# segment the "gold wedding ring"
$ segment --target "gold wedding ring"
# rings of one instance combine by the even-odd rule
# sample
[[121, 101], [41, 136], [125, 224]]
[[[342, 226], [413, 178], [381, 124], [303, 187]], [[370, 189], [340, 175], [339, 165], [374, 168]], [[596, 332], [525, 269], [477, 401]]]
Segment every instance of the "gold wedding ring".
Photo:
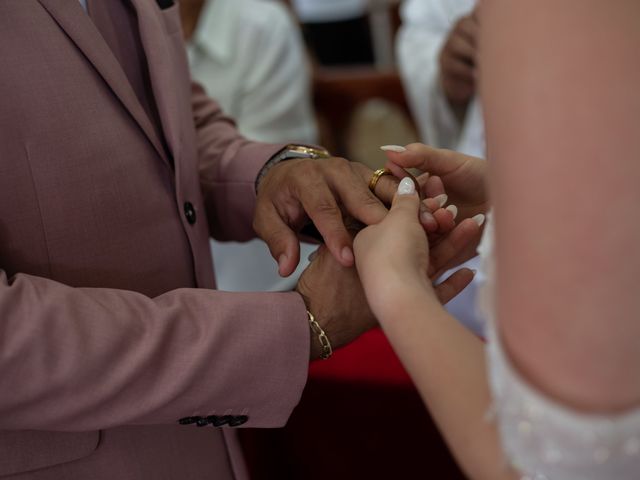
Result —
[[371, 192], [375, 193], [375, 188], [379, 180], [382, 176], [388, 175], [392, 175], [391, 171], [387, 168], [380, 168], [382, 169], [378, 169], [374, 172], [372, 177], [369, 183], [369, 188]]

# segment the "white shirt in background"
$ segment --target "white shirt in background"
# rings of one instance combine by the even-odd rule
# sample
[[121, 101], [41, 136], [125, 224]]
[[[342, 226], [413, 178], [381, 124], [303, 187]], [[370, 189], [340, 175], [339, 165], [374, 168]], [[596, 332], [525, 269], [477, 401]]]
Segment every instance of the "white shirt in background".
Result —
[[224, 111], [236, 121], [240, 132], [249, 139], [260, 141], [278, 143], [282, 142], [313, 143], [317, 142], [317, 130], [311, 100], [310, 73], [300, 32], [285, 6], [275, 2], [260, 0], [208, 0], [205, 4], [194, 34], [188, 45], [188, 55], [192, 77], [204, 87], [208, 95], [220, 103]]
[[401, 11], [402, 23], [397, 42], [397, 54], [402, 77], [413, 113], [418, 125], [423, 142], [442, 148], [448, 148], [479, 157], [485, 158], [485, 135], [481, 109], [477, 98], [472, 99], [462, 125], [456, 118], [442, 90], [439, 78], [439, 58], [440, 52], [451, 30], [459, 18], [471, 12], [476, 4], [475, 0], [406, 0]]

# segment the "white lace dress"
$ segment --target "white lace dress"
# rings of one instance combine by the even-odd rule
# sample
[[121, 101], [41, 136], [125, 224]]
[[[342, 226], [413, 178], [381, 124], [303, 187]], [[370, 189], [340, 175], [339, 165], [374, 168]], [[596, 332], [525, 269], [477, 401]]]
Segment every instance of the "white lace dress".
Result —
[[640, 480], [640, 408], [615, 416], [587, 415], [576, 412], [546, 397], [523, 379], [513, 367], [504, 352], [495, 326], [494, 307], [494, 286], [495, 272], [493, 249], [493, 227], [490, 215], [483, 239], [479, 248], [481, 267], [486, 279], [480, 290], [479, 307], [486, 319], [487, 359], [494, 404], [489, 415], [498, 425], [507, 462], [523, 474], [522, 480]]

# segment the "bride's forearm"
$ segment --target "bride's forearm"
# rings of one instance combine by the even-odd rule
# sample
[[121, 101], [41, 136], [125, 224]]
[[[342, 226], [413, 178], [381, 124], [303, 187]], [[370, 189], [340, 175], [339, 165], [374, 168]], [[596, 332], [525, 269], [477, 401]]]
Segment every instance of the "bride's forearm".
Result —
[[491, 401], [485, 364], [483, 342], [462, 326], [442, 308], [434, 296], [414, 291], [407, 296], [393, 318], [379, 319], [385, 332], [412, 378], [458, 462], [472, 479], [511, 479], [519, 478], [506, 468], [494, 423], [486, 420], [486, 414], [490, 407]]

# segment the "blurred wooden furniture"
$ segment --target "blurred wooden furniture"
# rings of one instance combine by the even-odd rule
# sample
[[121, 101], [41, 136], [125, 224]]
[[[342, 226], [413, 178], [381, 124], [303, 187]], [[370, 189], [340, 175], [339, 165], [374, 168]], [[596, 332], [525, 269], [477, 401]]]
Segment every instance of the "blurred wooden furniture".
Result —
[[313, 77], [314, 102], [320, 128], [320, 143], [337, 155], [348, 156], [347, 139], [352, 115], [358, 106], [373, 98], [383, 99], [400, 107], [407, 117], [412, 118], [399, 74], [395, 70], [381, 71], [371, 67], [334, 68], [316, 67]]

